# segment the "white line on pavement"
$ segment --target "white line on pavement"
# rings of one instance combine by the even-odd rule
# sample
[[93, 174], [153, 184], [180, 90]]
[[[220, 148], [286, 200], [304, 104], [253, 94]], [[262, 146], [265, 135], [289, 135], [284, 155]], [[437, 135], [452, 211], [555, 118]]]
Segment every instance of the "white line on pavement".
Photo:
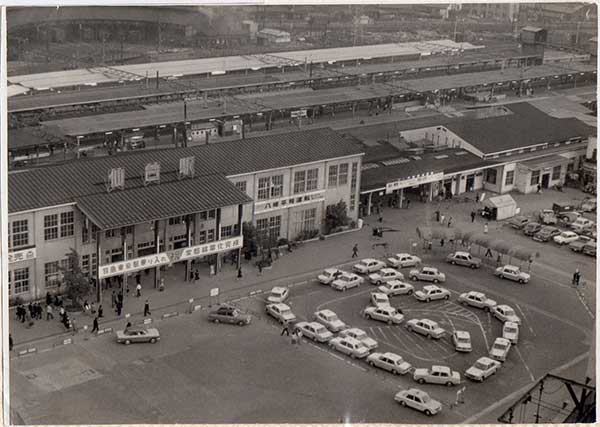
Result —
[[326, 301], [321, 304], [317, 306], [316, 311], [320, 310], [325, 306], [348, 299], [371, 292], [371, 288], [361, 292], [355, 293], [345, 296]]
[[524, 312], [519, 305], [520, 304], [515, 304], [521, 314], [522, 314], [524, 323], [526, 323], [529, 329], [533, 336], [536, 336], [535, 332], [534, 332], [532, 327], [531, 327], [530, 323], [527, 319]]
[[520, 352], [519, 348], [515, 346], [515, 350], [521, 361], [529, 374], [532, 381], [535, 381], [535, 378], [531, 371]]

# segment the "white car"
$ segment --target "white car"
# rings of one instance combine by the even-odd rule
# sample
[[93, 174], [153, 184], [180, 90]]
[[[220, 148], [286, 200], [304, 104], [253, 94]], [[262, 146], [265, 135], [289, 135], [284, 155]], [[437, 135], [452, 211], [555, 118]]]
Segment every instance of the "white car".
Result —
[[360, 274], [369, 274], [378, 271], [387, 266], [384, 262], [371, 258], [367, 258], [362, 260], [357, 264], [354, 265], [353, 268], [354, 271]]
[[317, 322], [300, 322], [295, 325], [294, 329], [302, 333], [302, 335], [315, 341], [323, 343], [328, 341], [333, 338], [333, 334], [324, 326]]
[[346, 273], [345, 272], [341, 270], [333, 268], [329, 268], [331, 269], [325, 269], [322, 273], [317, 276], [318, 281], [322, 284], [329, 285], [338, 277], [342, 274]]
[[519, 325], [513, 322], [508, 321], [504, 323], [502, 333], [502, 337], [508, 340], [513, 344], [517, 344], [518, 343], [519, 333]]
[[395, 394], [394, 400], [398, 402], [403, 406], [407, 406], [425, 413], [428, 416], [436, 414], [442, 411], [442, 404], [439, 402], [433, 399], [426, 393], [418, 389], [413, 388], [406, 390], [402, 390]]
[[324, 309], [314, 313], [314, 319], [318, 322], [322, 324], [328, 329], [332, 332], [337, 332], [346, 328], [346, 324], [338, 318], [336, 313], [328, 309]]
[[427, 285], [423, 287], [423, 289], [415, 292], [414, 296], [417, 300], [422, 301], [429, 302], [433, 300], [438, 300], [443, 299], [448, 300], [450, 297], [450, 293], [447, 289], [439, 287], [435, 285]]
[[456, 371], [452, 371], [449, 367], [445, 366], [434, 365], [430, 369], [426, 368], [416, 368], [413, 374], [413, 379], [421, 384], [426, 383], [437, 384], [441, 384], [449, 386], [460, 384], [460, 374]]
[[580, 233], [587, 229], [591, 228], [595, 228], [596, 224], [592, 221], [584, 217], [578, 217], [570, 226], [574, 232], [579, 233]]
[[591, 198], [587, 198], [589, 199], [584, 200], [581, 205], [581, 210], [584, 212], [592, 212], [596, 210], [596, 200]]
[[431, 338], [439, 339], [445, 334], [445, 330], [439, 326], [437, 322], [427, 319], [411, 319], [406, 322], [406, 326], [409, 331], [413, 331], [421, 334]]
[[568, 244], [578, 239], [579, 236], [574, 232], [572, 231], [564, 231], [558, 235], [554, 236], [553, 241], [560, 245]]
[[335, 337], [329, 341], [329, 346], [345, 354], [349, 355], [353, 358], [362, 358], [366, 357], [369, 353], [369, 349], [365, 346], [359, 341], [351, 337]]
[[503, 322], [512, 322], [518, 324], [516, 325], [521, 325], [521, 319], [517, 316], [515, 312], [510, 306], [506, 305], [498, 305], [491, 309], [491, 314], [498, 319]]
[[291, 311], [290, 307], [285, 304], [281, 303], [274, 304], [267, 304], [266, 309], [266, 313], [270, 315], [283, 324], [287, 324], [295, 321], [296, 317], [292, 311]]
[[489, 357], [502, 362], [506, 360], [508, 353], [510, 349], [511, 345], [510, 341], [504, 338], [498, 337], [494, 342], [491, 348], [489, 353]]
[[440, 272], [437, 268], [424, 266], [420, 270], [414, 269], [410, 270], [409, 277], [413, 280], [417, 281], [418, 280], [429, 281], [434, 283], [445, 282], [445, 274]]
[[376, 307], [389, 307], [390, 305], [388, 296], [386, 294], [377, 292], [372, 292], [370, 296], [370, 302]]
[[404, 275], [396, 270], [392, 268], [383, 268], [375, 273], [370, 274], [368, 277], [369, 281], [373, 284], [378, 285], [378, 286], [393, 280], [404, 280]]
[[455, 350], [461, 352], [472, 352], [472, 347], [470, 333], [466, 331], [455, 330], [452, 335], [452, 341], [455, 347]]
[[492, 375], [494, 375], [501, 366], [501, 362], [485, 357], [480, 357], [474, 364], [474, 365], [467, 369], [464, 376], [472, 380], [481, 382]]
[[387, 258], [387, 263], [391, 266], [395, 268], [400, 268], [413, 267], [418, 266], [422, 262], [420, 258], [416, 256], [405, 253], [398, 253], [393, 257]]
[[399, 295], [411, 295], [414, 291], [414, 286], [408, 283], [397, 280], [392, 280], [384, 285], [378, 286], [378, 291], [385, 294], [389, 297]]
[[267, 296], [267, 301], [271, 303], [282, 303], [286, 301], [289, 296], [289, 289], [284, 287], [273, 287], [268, 297]]
[[452, 253], [447, 256], [446, 261], [454, 265], [466, 266], [474, 269], [481, 267], [481, 259], [473, 256], [468, 252], [462, 251], [457, 251]]
[[369, 306], [364, 310], [364, 314], [366, 318], [386, 322], [391, 325], [392, 324], [400, 324], [404, 319], [403, 315], [397, 311], [397, 309], [389, 306], [385, 306], [379, 307]]
[[521, 271], [518, 267], [511, 265], [505, 265], [495, 269], [494, 274], [502, 279], [507, 279], [512, 280], [518, 282], [522, 284], [528, 283], [531, 277], [530, 274]]
[[485, 294], [480, 292], [474, 291], [469, 292], [459, 295], [458, 302], [462, 304], [466, 304], [471, 306], [489, 311], [498, 304], [494, 300], [487, 298]]
[[403, 360], [401, 356], [394, 353], [389, 352], [385, 353], [380, 353], [376, 352], [369, 355], [366, 360], [369, 365], [377, 367], [388, 371], [395, 375], [406, 374], [411, 368], [411, 364]]
[[341, 275], [331, 283], [331, 288], [342, 291], [356, 287], [358, 287], [363, 283], [363, 278], [355, 274], [351, 273], [344, 273]]
[[369, 350], [373, 350], [378, 347], [378, 343], [373, 339], [367, 336], [367, 335], [363, 330], [356, 328], [349, 328], [351, 329], [346, 329], [340, 332], [340, 336], [347, 337], [351, 337], [359, 341], [369, 349]]

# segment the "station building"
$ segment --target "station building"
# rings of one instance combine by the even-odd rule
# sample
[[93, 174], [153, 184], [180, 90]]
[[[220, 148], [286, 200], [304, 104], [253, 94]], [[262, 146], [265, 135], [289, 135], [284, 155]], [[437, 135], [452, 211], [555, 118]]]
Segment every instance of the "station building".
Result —
[[348, 207], [347, 214], [353, 220], [357, 219], [363, 149], [330, 129], [320, 129], [184, 148], [131, 152], [116, 156], [83, 159], [79, 161], [9, 173], [9, 295], [27, 300], [42, 298], [46, 293], [58, 291], [62, 268], [69, 268], [67, 254], [73, 249], [78, 252], [83, 273], [101, 280], [119, 276], [125, 281], [144, 270], [152, 272], [155, 286], [160, 282], [161, 268], [172, 267], [180, 269], [182, 280], [187, 279], [192, 261], [205, 263], [216, 274], [224, 256], [235, 255], [239, 263], [243, 243], [242, 224], [248, 220], [256, 226], [257, 234], [292, 239], [303, 233], [321, 229], [327, 206], [343, 200]]

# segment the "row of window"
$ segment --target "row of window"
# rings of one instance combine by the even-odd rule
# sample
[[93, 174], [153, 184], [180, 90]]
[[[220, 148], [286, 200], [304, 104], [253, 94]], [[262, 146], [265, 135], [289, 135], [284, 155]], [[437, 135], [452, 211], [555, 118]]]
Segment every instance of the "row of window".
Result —
[[[486, 182], [490, 184], [495, 185], [497, 181], [497, 169], [488, 169], [486, 176]], [[539, 184], [541, 171], [537, 170], [531, 172], [530, 185], [535, 185]], [[514, 184], [515, 170], [510, 170], [512, 171], [507, 171], [504, 184], [508, 186]], [[552, 170], [551, 180], [556, 180], [560, 179], [562, 169], [561, 165], [556, 165]]]
[[74, 234], [74, 214], [73, 210], [68, 212], [64, 212], [57, 214], [48, 215], [44, 216], [44, 240], [46, 241], [73, 236]]
[[358, 164], [359, 163], [355, 162], [352, 164], [351, 181], [351, 185], [350, 192], [351, 190], [350, 199], [350, 203], [349, 210], [353, 212], [356, 208], [356, 203], [357, 205], [356, 198], [357, 189], [358, 173]]

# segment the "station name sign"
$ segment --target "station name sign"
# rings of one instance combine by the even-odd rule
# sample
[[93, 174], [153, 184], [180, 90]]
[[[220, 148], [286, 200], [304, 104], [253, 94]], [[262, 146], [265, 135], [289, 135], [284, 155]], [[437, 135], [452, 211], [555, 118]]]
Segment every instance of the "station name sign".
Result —
[[123, 261], [113, 263], [100, 266], [99, 271], [99, 279], [113, 276], [126, 274], [150, 268], [166, 265], [185, 260], [240, 248], [243, 246], [243, 236], [239, 236], [231, 238], [213, 242], [174, 250]]
[[432, 172], [427, 173], [418, 175], [399, 180], [392, 182], [386, 184], [386, 194], [391, 194], [394, 190], [411, 187], [423, 184], [443, 180], [443, 172], [434, 173]]
[[255, 203], [255, 213], [260, 213], [277, 210], [278, 209], [294, 207], [324, 200], [325, 189], [320, 191], [294, 196], [285, 197], [276, 199], [272, 199], [268, 201]]
[[29, 249], [13, 252], [8, 253], [8, 263], [10, 264], [23, 261], [35, 259], [36, 257], [36, 248], [31, 248]]

